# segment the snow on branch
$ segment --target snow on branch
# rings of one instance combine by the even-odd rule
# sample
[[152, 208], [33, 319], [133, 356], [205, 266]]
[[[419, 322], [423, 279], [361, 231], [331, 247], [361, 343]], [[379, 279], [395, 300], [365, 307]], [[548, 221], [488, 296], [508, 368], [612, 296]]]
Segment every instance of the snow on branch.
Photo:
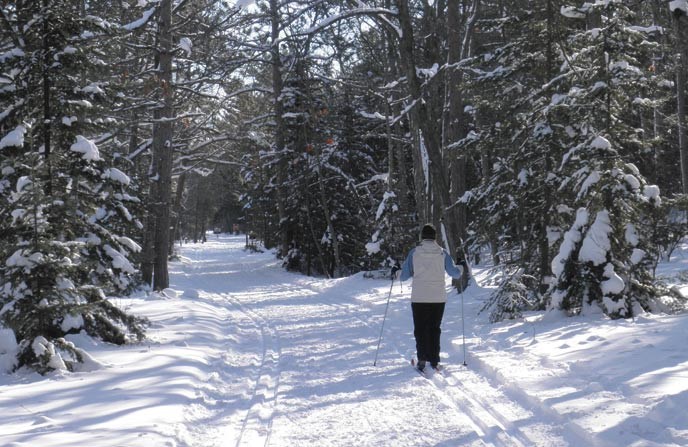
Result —
[[572, 6], [561, 6], [560, 13], [564, 17], [576, 19], [586, 19], [586, 13], [580, 9], [576, 7]]
[[25, 103], [25, 99], [19, 99], [15, 104], [11, 105], [6, 109], [4, 111], [0, 112], [0, 123], [3, 121], [11, 114]]
[[155, 12], [158, 6], [154, 6], [144, 12], [143, 16], [139, 19], [126, 25], [122, 25], [122, 28], [129, 31], [132, 31], [141, 27], [144, 26]]
[[387, 117], [383, 115], [378, 112], [370, 113], [363, 110], [358, 110], [357, 113], [361, 116], [368, 119], [379, 120], [383, 120], [383, 121], [387, 119]]
[[675, 14], [679, 11], [681, 11], [684, 15], [688, 15], [688, 0], [672, 0], [669, 4], [670, 11]]
[[15, 129], [11, 131], [0, 140], [0, 149], [7, 147], [22, 147], [24, 143], [24, 135], [26, 131], [25, 127], [19, 124]]
[[380, 18], [391, 27], [394, 28], [398, 36], [401, 37], [401, 32], [400, 28], [390, 22], [386, 16], [396, 16], [397, 12], [386, 8], [370, 7], [358, 1], [358, 7], [346, 10], [323, 19], [310, 28], [296, 34], [301, 35], [308, 35], [317, 33], [337, 22], [350, 17], [361, 16], [376, 16]]
[[1, 54], [0, 55], [0, 63], [4, 63], [8, 60], [14, 58], [20, 58], [25, 56], [24, 52], [21, 48], [15, 47]]
[[664, 27], [653, 25], [651, 26], [629, 26], [628, 28], [629, 30], [650, 35], [658, 34], [662, 35], [665, 30]]
[[416, 73], [418, 77], [424, 78], [428, 78], [429, 79], [437, 75], [439, 69], [439, 65], [435, 62], [432, 67], [428, 68], [422, 68], [416, 67]]
[[86, 138], [81, 135], [76, 135], [76, 142], [70, 146], [70, 151], [81, 153], [83, 160], [92, 161], [97, 161], [101, 160], [98, 149], [96, 145], [93, 141]]
[[448, 150], [455, 149], [465, 147], [479, 140], [481, 135], [475, 132], [476, 131], [470, 130], [467, 136], [447, 146]]
[[130, 161], [134, 160], [138, 155], [144, 152], [149, 149], [152, 145], [152, 139], [147, 139], [138, 146], [135, 151], [126, 156], [126, 159]]
[[304, 34], [312, 34], [320, 31], [326, 28], [336, 22], [350, 17], [364, 15], [378, 15], [383, 14], [395, 16], [397, 12], [384, 8], [360, 7], [353, 9], [347, 10], [337, 14], [325, 18], [312, 27], [304, 31]]
[[[396, 194], [392, 191], [385, 191], [385, 192], [376, 212], [375, 221], [379, 221], [383, 214], [387, 206], [387, 202], [392, 199], [396, 198]], [[396, 205], [392, 204], [393, 210], [396, 211], [397, 209]]]
[[418, 99], [414, 99], [414, 100], [407, 104], [405, 108], [401, 111], [399, 115], [394, 118], [390, 123], [392, 125], [396, 124], [399, 121], [409, 113], [415, 106], [418, 102], [419, 101]]
[[360, 183], [354, 185], [356, 189], [357, 188], [358, 188], [369, 185], [369, 184], [377, 182], [388, 182], [389, 176], [390, 175], [386, 173], [384, 174], [379, 174], [375, 175], [369, 179]]
[[[396, 35], [400, 40], [403, 36], [403, 33], [400, 27], [392, 23], [389, 18], [382, 14], [378, 14], [378, 18], [381, 20], [394, 30]], [[357, 0], [357, 4], [359, 8], [363, 8], [367, 7], [361, 0]], [[392, 11], [392, 14], [396, 16], [398, 11]]]

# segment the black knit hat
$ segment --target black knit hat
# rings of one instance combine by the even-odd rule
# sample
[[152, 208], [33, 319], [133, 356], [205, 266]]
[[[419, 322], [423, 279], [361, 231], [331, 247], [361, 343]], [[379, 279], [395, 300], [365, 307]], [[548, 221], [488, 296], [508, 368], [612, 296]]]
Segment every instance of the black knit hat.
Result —
[[435, 227], [431, 224], [425, 224], [422, 229], [420, 235], [421, 236], [421, 240], [435, 240], [436, 238], [436, 231]]

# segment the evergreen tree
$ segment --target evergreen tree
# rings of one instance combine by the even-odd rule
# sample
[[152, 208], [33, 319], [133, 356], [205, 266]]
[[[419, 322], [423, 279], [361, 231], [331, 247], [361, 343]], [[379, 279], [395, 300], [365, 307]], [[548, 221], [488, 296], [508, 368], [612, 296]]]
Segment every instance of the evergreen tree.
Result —
[[83, 352], [64, 339], [64, 335], [82, 330], [105, 341], [122, 344], [132, 337], [143, 338], [143, 321], [124, 312], [109, 301], [106, 295], [126, 293], [133, 286], [136, 272], [128, 257], [140, 249], [133, 240], [114, 231], [133, 226], [134, 219], [126, 207], [137, 200], [124, 191], [130, 180], [121, 170], [108, 166], [98, 148], [98, 142], [105, 139], [102, 129], [108, 86], [101, 80], [103, 65], [95, 36], [108, 33], [107, 21], [83, 13], [81, 5], [66, 1], [47, 0], [3, 6], [3, 15], [11, 26], [4, 31], [3, 42], [13, 56], [3, 64], [2, 77], [7, 84], [0, 94], [4, 111], [0, 124], [4, 136], [1, 141], [2, 187], [0, 209], [10, 218], [0, 222], [1, 247], [0, 254], [4, 270], [0, 276], [0, 318], [5, 326], [13, 330], [20, 346], [17, 367], [28, 365], [42, 372], [52, 369], [71, 368], [83, 359]]
[[[493, 260], [505, 272], [498, 291], [483, 309], [493, 309], [492, 320], [499, 320], [505, 315], [516, 317], [525, 309], [540, 307], [550, 272], [552, 234], [559, 224], [553, 198], [558, 178], [555, 166], [568, 137], [564, 131], [553, 122], [552, 102], [561, 79], [554, 77], [563, 57], [557, 50], [556, 36], [564, 31], [555, 11], [559, 11], [559, 2], [544, 0], [537, 7], [504, 17], [488, 18], [479, 21], [483, 31], [478, 55], [466, 62], [474, 76], [470, 86], [477, 92], [472, 98], [476, 125], [475, 132], [463, 143], [478, 154], [484, 175], [481, 184], [464, 198], [474, 210], [475, 219], [472, 225], [472, 244], [492, 246]], [[505, 11], [493, 11], [499, 15]]]
[[653, 281], [653, 258], [658, 246], [651, 240], [652, 228], [648, 225], [653, 208], [660, 205], [659, 188], [648, 183], [636, 164], [641, 165], [650, 150], [642, 139], [637, 117], [644, 103], [644, 93], [656, 91], [655, 83], [660, 82], [646, 68], [656, 47], [648, 38], [648, 29], [637, 26], [635, 13], [619, 2], [588, 4], [581, 12], [586, 14], [590, 24], [587, 29], [571, 36], [570, 43], [573, 50], [563, 70], [571, 81], [569, 90], [558, 97], [556, 103], [562, 124], [570, 138], [568, 149], [561, 160], [558, 211], [563, 214], [569, 214], [574, 221], [560, 242], [559, 253], [551, 263], [555, 279], [552, 285], [550, 307], [577, 313], [589, 306], [597, 306], [613, 318], [628, 318], [643, 310], [650, 310], [664, 292]]

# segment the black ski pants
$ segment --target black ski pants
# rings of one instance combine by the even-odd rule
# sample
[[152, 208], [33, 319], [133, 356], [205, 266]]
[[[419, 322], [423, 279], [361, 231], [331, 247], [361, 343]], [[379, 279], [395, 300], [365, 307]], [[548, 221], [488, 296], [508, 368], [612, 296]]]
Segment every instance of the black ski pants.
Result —
[[416, 303], [412, 303], [412, 309], [414, 328], [414, 335], [416, 342], [417, 357], [419, 361], [425, 361], [429, 362], [433, 365], [437, 365], [440, 360], [440, 346], [441, 324], [445, 307], [445, 303]]

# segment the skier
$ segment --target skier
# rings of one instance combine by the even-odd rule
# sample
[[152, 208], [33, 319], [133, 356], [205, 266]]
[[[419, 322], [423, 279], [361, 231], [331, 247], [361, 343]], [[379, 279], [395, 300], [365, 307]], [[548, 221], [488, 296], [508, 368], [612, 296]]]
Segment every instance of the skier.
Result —
[[428, 361], [434, 370], [439, 369], [439, 364], [441, 324], [447, 298], [445, 287], [445, 272], [453, 278], [457, 279], [461, 278], [461, 273], [448, 253], [436, 243], [436, 231], [433, 225], [427, 224], [422, 227], [420, 235], [421, 242], [418, 246], [410, 250], [401, 268], [397, 264], [392, 270], [393, 276], [401, 269], [400, 280], [404, 281], [413, 276], [411, 302], [418, 363], [417, 368], [422, 372], [425, 368]]

